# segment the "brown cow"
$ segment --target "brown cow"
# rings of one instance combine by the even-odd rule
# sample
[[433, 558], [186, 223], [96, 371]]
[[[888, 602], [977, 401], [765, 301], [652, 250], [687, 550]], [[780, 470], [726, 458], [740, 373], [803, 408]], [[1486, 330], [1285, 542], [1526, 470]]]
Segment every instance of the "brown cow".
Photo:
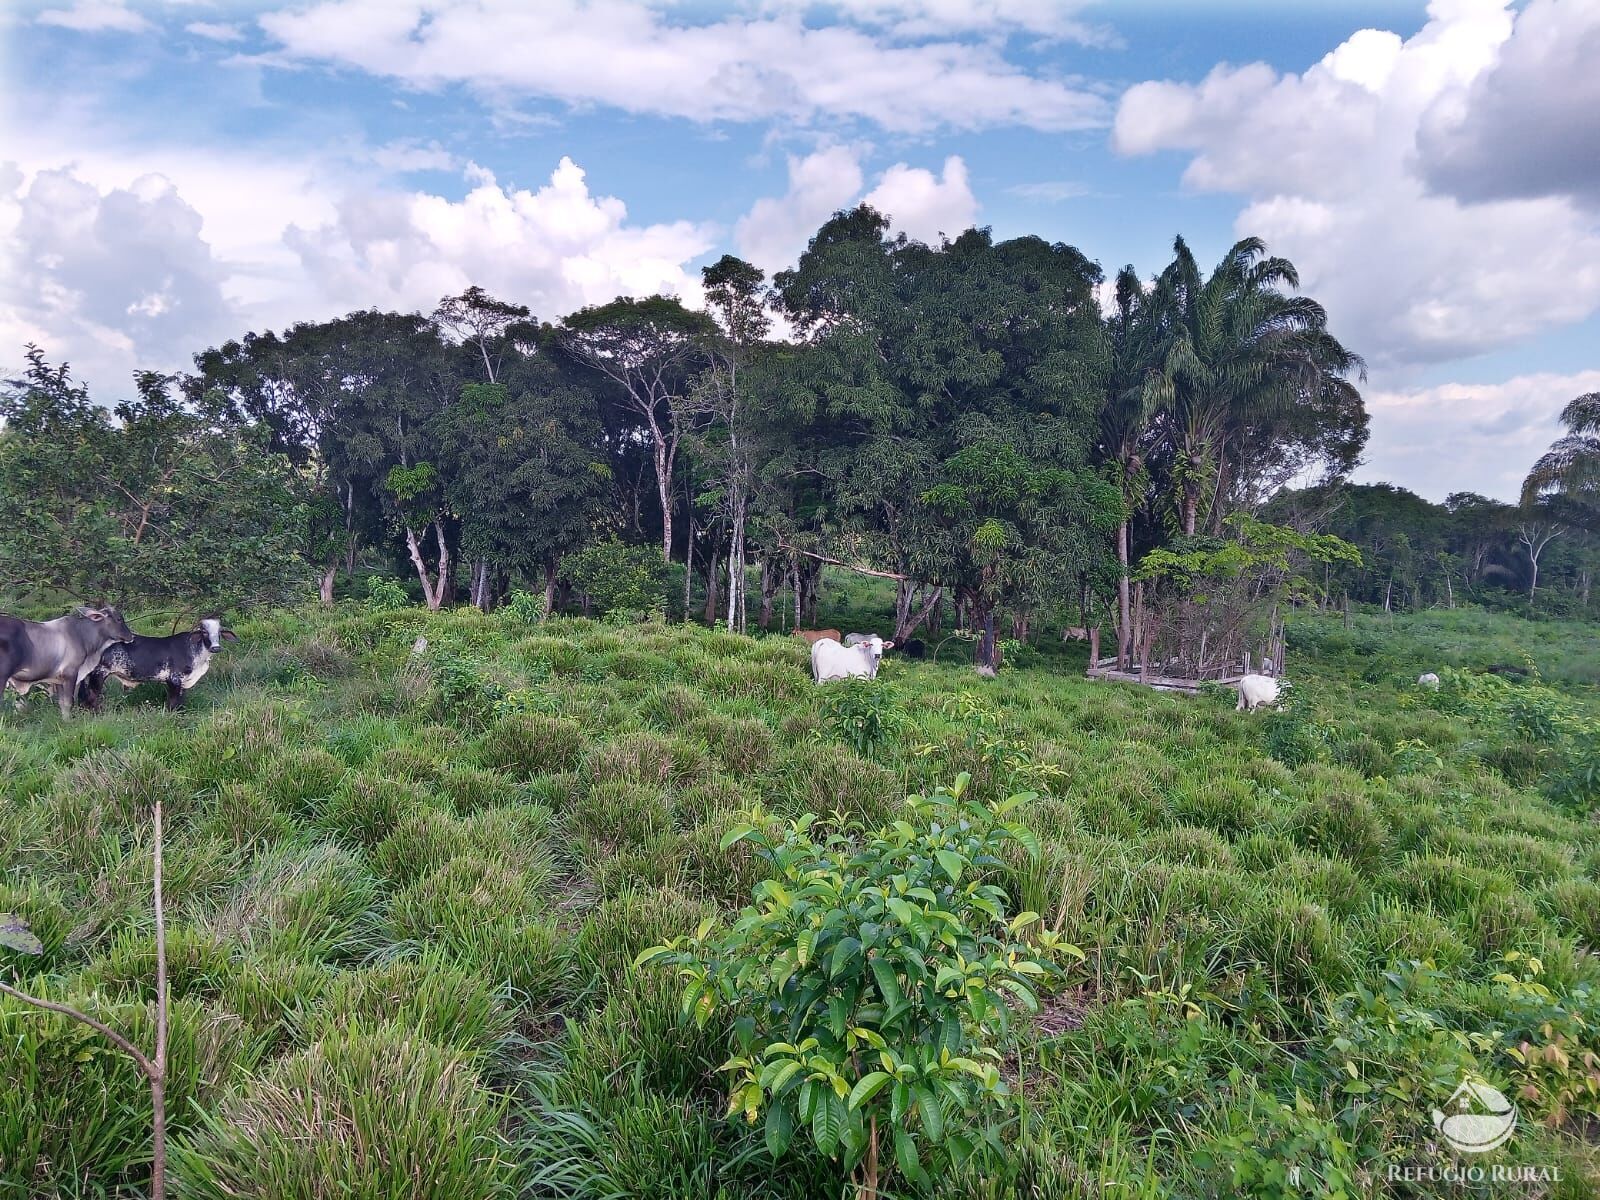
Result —
[[804, 638], [810, 644], [814, 644], [819, 640], [825, 638], [840, 641], [842, 636], [838, 629], [805, 630], [797, 629], [793, 631], [794, 635]]

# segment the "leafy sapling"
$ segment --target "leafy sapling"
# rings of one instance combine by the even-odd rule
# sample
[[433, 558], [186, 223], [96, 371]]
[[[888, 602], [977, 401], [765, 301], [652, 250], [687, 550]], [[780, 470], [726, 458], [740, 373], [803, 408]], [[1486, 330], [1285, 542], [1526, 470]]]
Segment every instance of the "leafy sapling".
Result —
[[729, 929], [708, 918], [692, 936], [647, 949], [635, 963], [670, 965], [684, 982], [682, 1009], [703, 1026], [721, 1011], [730, 1019], [733, 1054], [721, 1069], [729, 1075], [729, 1113], [764, 1122], [767, 1149], [776, 1159], [800, 1131], [853, 1175], [859, 1200], [876, 1200], [883, 1180], [895, 1172], [921, 1186], [943, 1165], [1004, 1152], [1000, 1134], [1010, 1091], [998, 1068], [1013, 1009], [1037, 1010], [1037, 987], [1082, 954], [1027, 911], [1008, 917], [1009, 897], [993, 879], [1004, 866], [1000, 854], [1012, 842], [1037, 857], [1036, 837], [1010, 815], [1035, 795], [1027, 792], [985, 805], [969, 797], [970, 776], [962, 774], [951, 787], [908, 798], [909, 818], [871, 832], [854, 823], [825, 823], [809, 813], [774, 835], [759, 810], [723, 838], [724, 850], [745, 841], [773, 870]]

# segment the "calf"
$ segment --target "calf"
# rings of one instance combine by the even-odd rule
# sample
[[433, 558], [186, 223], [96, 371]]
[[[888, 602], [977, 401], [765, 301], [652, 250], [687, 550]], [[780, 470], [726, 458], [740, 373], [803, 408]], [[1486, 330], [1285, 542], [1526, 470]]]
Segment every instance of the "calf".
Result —
[[135, 636], [126, 644], [113, 647], [102, 656], [98, 665], [83, 681], [79, 691], [79, 702], [94, 712], [101, 707], [106, 678], [114, 677], [129, 689], [145, 682], [164, 682], [167, 687], [167, 710], [182, 709], [186, 693], [208, 672], [212, 654], [220, 650], [222, 640], [238, 640], [233, 632], [222, 627], [218, 618], [207, 618], [193, 631], [166, 637]]
[[814, 645], [818, 640], [827, 639], [837, 641], [841, 639], [840, 631], [836, 629], [808, 630], [797, 629], [793, 631], [794, 635], [802, 638]]
[[1235, 711], [1251, 710], [1266, 705], [1273, 705], [1278, 701], [1282, 692], [1291, 686], [1289, 682], [1271, 676], [1258, 674], [1246, 674], [1238, 682], [1239, 699]]
[[1418, 676], [1418, 686], [1429, 690], [1438, 690], [1442, 684], [1439, 675], [1433, 672], [1426, 672]]
[[0, 692], [9, 686], [23, 697], [33, 686], [42, 684], [50, 688], [63, 717], [69, 715], [73, 697], [82, 681], [96, 669], [106, 648], [135, 639], [120, 612], [114, 607], [83, 605], [66, 616], [43, 622], [28, 621], [12, 616], [0, 615]]
[[833, 638], [820, 638], [811, 645], [811, 657], [815, 682], [819, 684], [828, 680], [856, 677], [875, 678], [884, 650], [893, 648], [893, 641], [885, 641], [876, 635], [871, 635], [867, 641], [848, 647]]

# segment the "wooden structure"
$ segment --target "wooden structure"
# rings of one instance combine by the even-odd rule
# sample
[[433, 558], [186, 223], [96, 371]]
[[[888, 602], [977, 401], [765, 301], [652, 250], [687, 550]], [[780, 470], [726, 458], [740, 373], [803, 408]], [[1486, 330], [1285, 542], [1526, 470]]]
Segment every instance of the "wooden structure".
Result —
[[[1086, 671], [1087, 678], [1133, 683], [1159, 690], [1196, 694], [1204, 682], [1227, 686], [1237, 684], [1244, 675], [1258, 673], [1279, 676], [1283, 675], [1286, 646], [1283, 624], [1275, 607], [1258, 656], [1247, 651], [1226, 661], [1215, 660], [1186, 663], [1176, 658], [1151, 663], [1153, 623], [1141, 620], [1135, 630], [1134, 646], [1138, 661], [1119, 662], [1118, 656], [1102, 657], [1099, 652], [1099, 630], [1092, 630], [1090, 665]], [[1206, 642], [1202, 637], [1199, 651], [1204, 655]]]

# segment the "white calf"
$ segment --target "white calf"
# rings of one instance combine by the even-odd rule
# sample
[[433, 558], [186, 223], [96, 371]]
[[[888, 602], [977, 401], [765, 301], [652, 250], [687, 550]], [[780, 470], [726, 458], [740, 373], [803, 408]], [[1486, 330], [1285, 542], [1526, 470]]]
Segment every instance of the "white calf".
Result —
[[875, 678], [883, 651], [892, 648], [894, 643], [872, 634], [868, 639], [848, 647], [831, 638], [822, 638], [812, 644], [811, 657], [815, 682], [819, 684], [828, 680], [854, 677]]
[[1236, 711], [1252, 710], [1261, 706], [1275, 704], [1279, 699], [1282, 691], [1290, 686], [1288, 682], [1269, 676], [1254, 674], [1249, 674], [1242, 677], [1237, 684], [1239, 695]]
[[1418, 685], [1429, 690], [1438, 690], [1441, 682], [1439, 677], [1436, 673], [1430, 672], [1421, 674], [1418, 678]]

